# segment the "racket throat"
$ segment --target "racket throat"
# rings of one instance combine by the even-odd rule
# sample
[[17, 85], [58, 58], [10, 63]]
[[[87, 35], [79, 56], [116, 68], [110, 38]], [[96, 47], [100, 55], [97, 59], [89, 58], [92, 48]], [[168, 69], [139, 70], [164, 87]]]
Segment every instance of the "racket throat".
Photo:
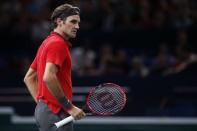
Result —
[[86, 116], [92, 116], [94, 114], [92, 113], [86, 113]]

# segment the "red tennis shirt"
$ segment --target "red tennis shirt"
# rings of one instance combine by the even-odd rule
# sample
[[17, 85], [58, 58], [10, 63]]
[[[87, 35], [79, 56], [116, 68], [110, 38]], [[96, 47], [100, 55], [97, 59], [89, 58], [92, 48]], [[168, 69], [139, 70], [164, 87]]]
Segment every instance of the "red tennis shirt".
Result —
[[57, 99], [51, 94], [43, 80], [43, 77], [45, 69], [46, 63], [49, 62], [53, 63], [60, 67], [58, 73], [57, 71], [57, 76], [61, 85], [61, 89], [62, 88], [65, 95], [71, 102], [72, 100], [72, 90], [71, 71], [71, 58], [69, 49], [72, 45], [60, 35], [59, 34], [55, 32], [51, 32], [51, 33], [43, 42], [38, 50], [38, 51], [34, 60], [31, 65], [31, 68], [37, 71], [38, 77], [38, 89], [37, 100], [42, 99], [54, 113], [58, 113], [62, 107], [61, 106]]

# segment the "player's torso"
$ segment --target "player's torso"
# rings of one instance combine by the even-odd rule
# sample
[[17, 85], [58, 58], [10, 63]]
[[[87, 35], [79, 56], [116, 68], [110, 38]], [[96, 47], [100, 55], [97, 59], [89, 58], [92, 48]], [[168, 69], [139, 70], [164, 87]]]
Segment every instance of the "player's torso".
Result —
[[[44, 82], [43, 81], [43, 77], [47, 61], [50, 51], [51, 50], [53, 50], [54, 46], [54, 44], [56, 44], [55, 46], [59, 46], [62, 48], [64, 48], [65, 52], [61, 54], [64, 56], [65, 56], [65, 60], [63, 61], [62, 65], [59, 69], [58, 73], [57, 74], [58, 79], [65, 94], [71, 101], [72, 99], [72, 89], [71, 72], [71, 58], [69, 49], [66, 42], [63, 42], [62, 38], [58, 37], [60, 36], [53, 35], [51, 35], [45, 39], [39, 49], [37, 53], [38, 62], [37, 63], [38, 71], [38, 75], [40, 82], [39, 80], [39, 85], [43, 91], [43, 87], [45, 91], [46, 90], [46, 86]], [[44, 95], [45, 92], [39, 92], [43, 95]], [[48, 93], [45, 94], [49, 95]]]

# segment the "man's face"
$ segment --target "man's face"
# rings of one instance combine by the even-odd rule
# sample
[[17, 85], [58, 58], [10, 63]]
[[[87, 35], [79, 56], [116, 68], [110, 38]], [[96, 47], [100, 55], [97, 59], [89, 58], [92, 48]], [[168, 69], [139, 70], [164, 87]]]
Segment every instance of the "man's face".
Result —
[[63, 33], [64, 33], [65, 37], [70, 38], [75, 38], [76, 36], [77, 31], [79, 28], [80, 19], [79, 15], [71, 15], [73, 16], [69, 16], [63, 21], [62, 22], [60, 28]]

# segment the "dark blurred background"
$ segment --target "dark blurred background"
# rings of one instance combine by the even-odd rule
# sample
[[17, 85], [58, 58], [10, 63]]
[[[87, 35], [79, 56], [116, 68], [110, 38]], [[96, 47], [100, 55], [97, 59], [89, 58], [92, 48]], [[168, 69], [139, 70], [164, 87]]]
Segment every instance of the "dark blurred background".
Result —
[[80, 28], [76, 39], [71, 40], [73, 45], [71, 51], [73, 62], [73, 84], [75, 99], [73, 101], [80, 105], [82, 101], [81, 96], [87, 94], [80, 94], [84, 87], [92, 87], [104, 82], [113, 82], [122, 86], [127, 89], [128, 102], [126, 108], [117, 115], [124, 116], [177, 116], [192, 117], [197, 116], [197, 84], [196, 80], [197, 76], [197, 36], [197, 0], [80, 0], [71, 1], [65, 0], [0, 0], [0, 34], [1, 38], [0, 57], [0, 106], [12, 106], [19, 115], [33, 115], [35, 104], [27, 91], [23, 82], [23, 78], [33, 59], [39, 46], [44, 38], [50, 33], [50, 16], [55, 7], [66, 2], [80, 7], [81, 11], [81, 19]]

